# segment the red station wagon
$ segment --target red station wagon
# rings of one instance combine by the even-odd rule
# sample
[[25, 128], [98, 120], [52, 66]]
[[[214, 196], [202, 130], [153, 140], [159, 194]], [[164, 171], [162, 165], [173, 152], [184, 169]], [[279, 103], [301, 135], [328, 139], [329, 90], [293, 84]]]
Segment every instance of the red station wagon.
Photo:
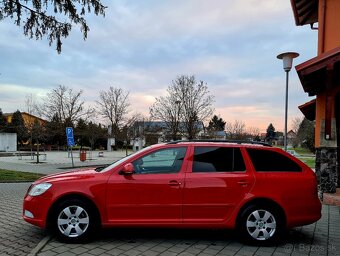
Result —
[[28, 222], [40, 227], [53, 229], [59, 238], [65, 241], [85, 241], [101, 227], [167, 227], [190, 228], [221, 228], [236, 229], [242, 239], [260, 244], [276, 241], [287, 229], [316, 222], [321, 216], [321, 204], [317, 194], [317, 183], [315, 173], [302, 162], [280, 149], [261, 144], [235, 142], [191, 141], [178, 141], [154, 145], [126, 157], [106, 167], [76, 171], [46, 176], [38, 180], [31, 185], [24, 199], [23, 210], [23, 218]]

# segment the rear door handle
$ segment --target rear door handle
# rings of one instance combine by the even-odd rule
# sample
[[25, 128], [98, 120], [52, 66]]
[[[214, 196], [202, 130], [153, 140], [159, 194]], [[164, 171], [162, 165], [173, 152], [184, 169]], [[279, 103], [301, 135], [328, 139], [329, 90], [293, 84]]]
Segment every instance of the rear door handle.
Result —
[[180, 186], [181, 184], [181, 183], [175, 180], [171, 180], [170, 182], [169, 180], [169, 186]]

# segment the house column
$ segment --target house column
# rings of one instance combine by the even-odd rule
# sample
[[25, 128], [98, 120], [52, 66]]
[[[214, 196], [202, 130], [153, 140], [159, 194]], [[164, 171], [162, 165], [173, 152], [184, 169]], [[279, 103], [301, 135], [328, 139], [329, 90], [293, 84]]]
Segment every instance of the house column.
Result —
[[327, 65], [326, 90], [323, 101], [319, 101], [317, 108], [322, 109], [323, 118], [318, 114], [315, 122], [319, 122], [319, 131], [316, 130], [320, 135], [315, 137], [319, 139], [319, 144], [316, 140], [316, 163], [315, 167], [318, 180], [319, 190], [329, 193], [335, 193], [338, 183], [338, 142], [337, 144], [338, 137], [336, 115], [336, 99], [334, 91], [332, 89], [334, 85], [334, 77], [333, 72], [334, 68], [333, 63], [331, 65]]

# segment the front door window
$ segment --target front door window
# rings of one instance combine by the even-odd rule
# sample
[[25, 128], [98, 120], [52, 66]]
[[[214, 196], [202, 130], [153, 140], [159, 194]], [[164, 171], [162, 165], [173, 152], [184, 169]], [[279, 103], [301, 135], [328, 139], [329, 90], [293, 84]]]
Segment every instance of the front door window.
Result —
[[133, 162], [133, 165], [135, 170], [135, 174], [147, 174], [178, 173], [182, 166], [184, 159], [186, 151], [186, 147], [179, 147], [177, 148], [172, 148], [160, 150], [149, 154], [138, 159]]

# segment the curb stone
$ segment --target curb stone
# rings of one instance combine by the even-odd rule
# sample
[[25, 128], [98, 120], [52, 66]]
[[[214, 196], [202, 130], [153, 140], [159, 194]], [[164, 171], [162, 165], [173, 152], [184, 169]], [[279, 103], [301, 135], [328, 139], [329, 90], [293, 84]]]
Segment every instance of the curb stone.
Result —
[[38, 244], [28, 255], [29, 256], [36, 256], [45, 246], [51, 239], [52, 237], [49, 235], [48, 235], [44, 237]]

